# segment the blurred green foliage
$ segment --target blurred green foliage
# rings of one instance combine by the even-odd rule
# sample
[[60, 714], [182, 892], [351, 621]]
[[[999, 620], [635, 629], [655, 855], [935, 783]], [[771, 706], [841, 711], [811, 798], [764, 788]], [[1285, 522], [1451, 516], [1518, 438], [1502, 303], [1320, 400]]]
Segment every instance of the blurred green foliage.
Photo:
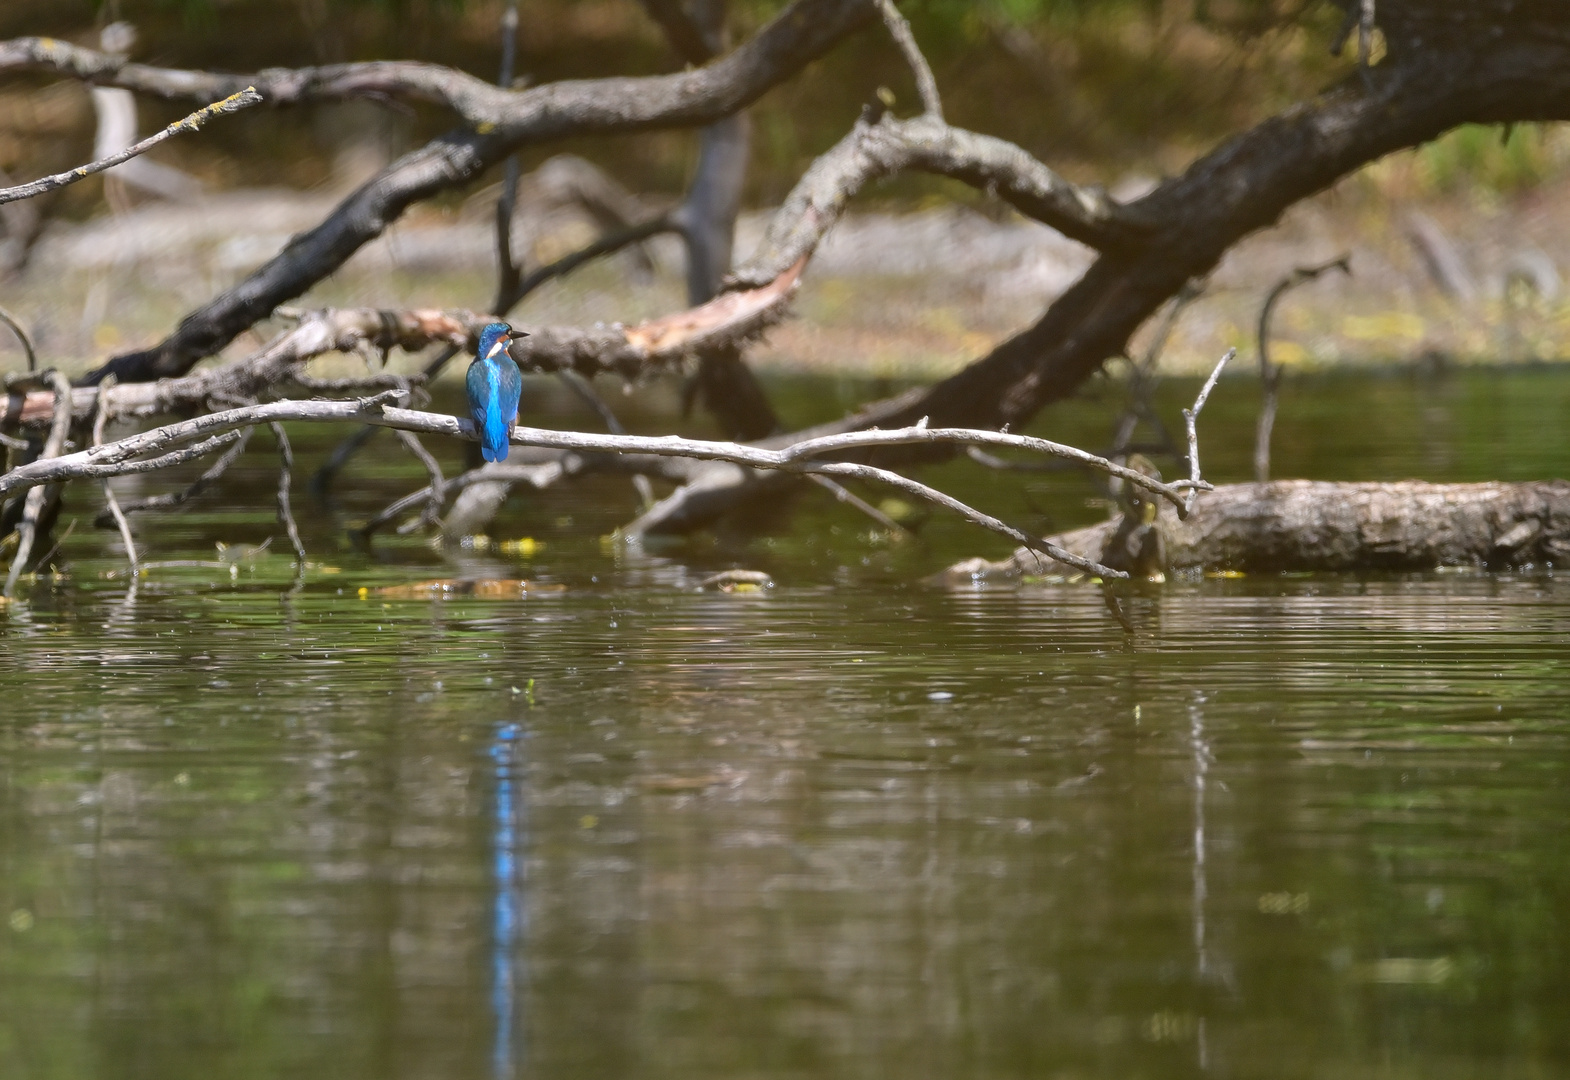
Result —
[[1536, 186], [1562, 170], [1570, 156], [1570, 143], [1559, 125], [1525, 124], [1503, 129], [1496, 126], [1464, 125], [1419, 149], [1418, 156], [1423, 184], [1432, 193], [1453, 193], [1470, 187], [1507, 194]]

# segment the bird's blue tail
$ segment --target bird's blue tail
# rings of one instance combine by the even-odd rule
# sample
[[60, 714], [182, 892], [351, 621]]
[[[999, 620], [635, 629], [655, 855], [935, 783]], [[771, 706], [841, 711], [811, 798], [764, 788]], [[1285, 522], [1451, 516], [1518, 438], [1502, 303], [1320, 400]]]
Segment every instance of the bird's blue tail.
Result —
[[482, 459], [487, 462], [497, 462], [505, 460], [508, 454], [510, 433], [509, 424], [493, 414], [481, 427], [481, 449]]

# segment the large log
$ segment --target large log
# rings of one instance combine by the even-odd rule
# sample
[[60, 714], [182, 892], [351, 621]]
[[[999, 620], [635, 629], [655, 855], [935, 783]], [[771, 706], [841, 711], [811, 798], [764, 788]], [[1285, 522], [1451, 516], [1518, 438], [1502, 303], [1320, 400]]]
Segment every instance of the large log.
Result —
[[[1422, 570], [1445, 566], [1498, 567], [1532, 565], [1570, 566], [1570, 480], [1519, 483], [1437, 484], [1423, 482], [1355, 483], [1291, 480], [1223, 486], [1202, 496], [1186, 521], [1165, 506], [1155, 520], [1169, 570], [1316, 571]], [[975, 559], [957, 563], [944, 572], [943, 579], [952, 584], [1074, 571], [1022, 548], [1000, 562]], [[1123, 520], [1117, 519], [1052, 537], [1049, 541], [1077, 554], [1101, 561]]]

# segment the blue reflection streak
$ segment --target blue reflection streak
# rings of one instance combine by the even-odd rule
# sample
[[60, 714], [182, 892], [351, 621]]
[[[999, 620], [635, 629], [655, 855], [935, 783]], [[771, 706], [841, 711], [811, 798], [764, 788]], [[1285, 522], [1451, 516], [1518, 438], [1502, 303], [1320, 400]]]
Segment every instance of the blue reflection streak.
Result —
[[520, 730], [515, 723], [500, 727], [489, 751], [495, 766], [495, 801], [493, 827], [495, 901], [493, 909], [492, 974], [491, 1000], [495, 1030], [492, 1061], [493, 1076], [498, 1080], [511, 1080], [519, 1054], [514, 1025], [518, 985], [522, 982], [521, 964], [514, 947], [526, 922], [527, 913], [523, 903], [518, 853], [523, 834], [520, 809], [524, 804], [515, 791]]

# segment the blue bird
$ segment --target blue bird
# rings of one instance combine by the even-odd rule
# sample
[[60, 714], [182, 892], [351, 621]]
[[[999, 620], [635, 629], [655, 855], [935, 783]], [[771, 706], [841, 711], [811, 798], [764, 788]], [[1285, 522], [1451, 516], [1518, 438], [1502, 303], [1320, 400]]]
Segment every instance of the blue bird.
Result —
[[502, 461], [507, 457], [511, 430], [516, 421], [522, 386], [522, 372], [507, 350], [511, 339], [527, 336], [526, 332], [512, 329], [505, 321], [486, 324], [480, 333], [476, 355], [466, 373], [466, 385], [470, 413], [480, 433], [481, 455], [486, 462]]

